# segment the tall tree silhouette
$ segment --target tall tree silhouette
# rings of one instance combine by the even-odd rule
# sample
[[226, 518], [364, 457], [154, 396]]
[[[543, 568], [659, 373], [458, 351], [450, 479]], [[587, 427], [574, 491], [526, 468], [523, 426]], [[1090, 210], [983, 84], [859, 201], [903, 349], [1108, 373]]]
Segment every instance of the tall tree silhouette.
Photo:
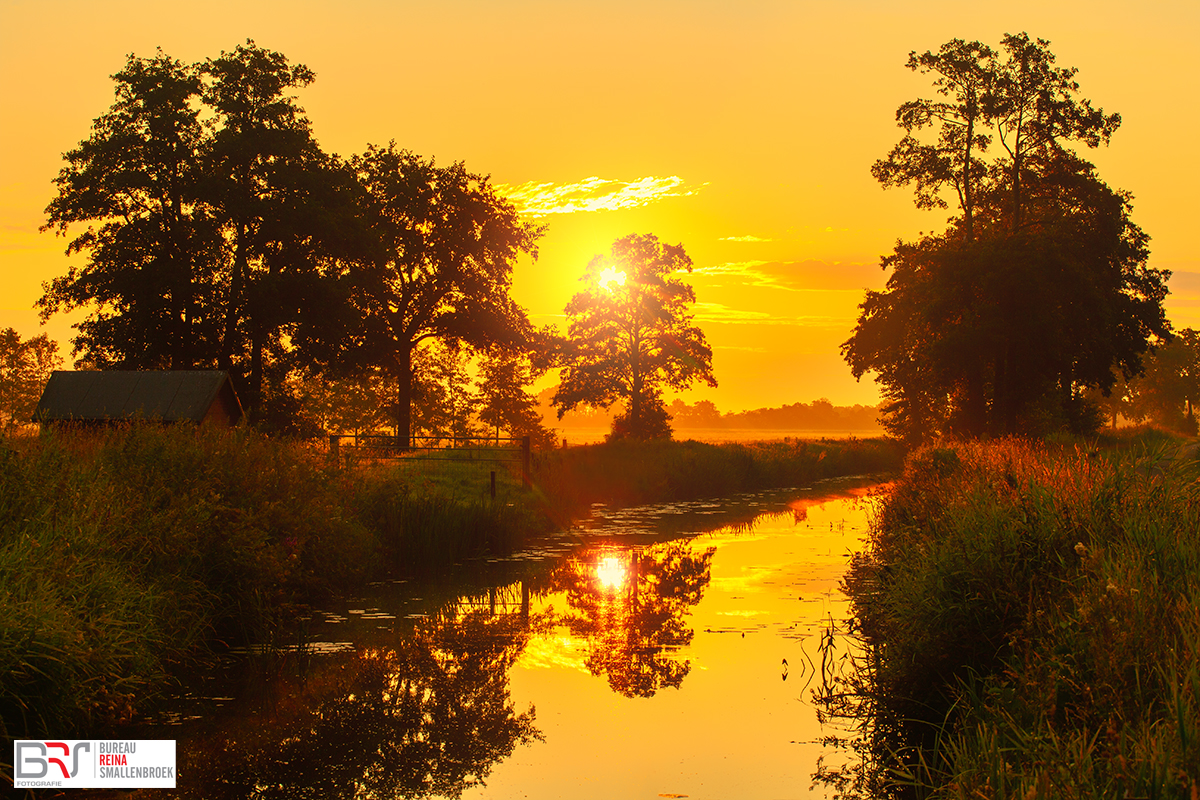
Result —
[[[942, 46], [936, 54], [928, 51], [921, 55], [909, 53], [908, 69], [934, 76], [933, 83], [943, 100], [920, 99], [903, 103], [896, 113], [897, 124], [907, 132], [885, 159], [877, 160], [871, 172], [885, 187], [916, 183], [916, 204], [922, 208], [947, 208], [942, 192], [946, 186], [952, 187], [963, 215], [966, 239], [973, 239], [973, 221], [979, 183], [986, 177], [986, 166], [979, 156], [991, 140], [987, 128], [994, 77], [990, 62], [995, 58], [995, 50], [977, 41], [968, 43], [955, 38]], [[922, 143], [913, 133], [927, 127], [939, 128], [936, 144]]]
[[214, 291], [221, 244], [214, 219], [200, 197], [199, 151], [205, 139], [197, 102], [203, 86], [197, 69], [158, 52], [152, 59], [129, 56], [125, 67], [114, 75], [116, 99], [109, 111], [94, 121], [91, 136], [65, 155], [67, 163], [54, 182], [59, 193], [46, 209], [48, 220], [44, 227], [66, 236], [71, 225], [89, 222], [87, 230], [71, 239], [67, 255], [87, 253], [86, 265], [69, 267], [67, 274], [43, 285], [44, 293], [38, 303], [43, 321], [58, 310], [90, 309], [74, 340], [74, 354], [99, 367], [185, 369], [213, 363], [218, 335]]
[[461, 162], [444, 168], [392, 145], [372, 146], [352, 163], [365, 190], [362, 213], [371, 235], [372, 252], [354, 265], [348, 283], [351, 304], [363, 324], [348, 332], [339, 357], [346, 364], [361, 363], [383, 366], [395, 377], [397, 389], [397, 433], [406, 444], [411, 433], [415, 349], [430, 338], [482, 347], [500, 344], [518, 348], [526, 347], [532, 332], [526, 312], [509, 295], [513, 266], [522, 253], [536, 255], [536, 242], [543, 229], [520, 220], [511, 204], [497, 194], [486, 177], [468, 172]]
[[320, 294], [321, 266], [328, 257], [324, 243], [335, 238], [331, 223], [343, 216], [335, 206], [349, 203], [349, 174], [322, 152], [313, 138], [309, 121], [289, 91], [311, 84], [316, 75], [304, 65], [291, 65], [283, 54], [263, 49], [250, 41], [206, 63], [202, 70], [210, 80], [203, 97], [216, 114], [217, 128], [205, 152], [206, 196], [223, 225], [229, 261], [226, 275], [219, 365], [226, 370], [239, 363], [245, 400], [252, 417], [260, 407], [265, 363], [270, 350], [280, 351], [279, 339], [288, 326], [298, 324], [304, 310]]
[[[47, 209], [47, 228], [66, 235], [73, 224], [92, 224], [70, 241], [68, 254], [86, 253], [87, 263], [45, 285], [39, 304], [44, 319], [59, 310], [90, 309], [74, 340], [74, 353], [93, 366], [132, 369], [219, 367], [234, 371], [249, 411], [258, 412], [266, 364], [273, 359], [282, 371], [298, 360], [313, 362], [338, 332], [330, 322], [341, 318], [316, 311], [338, 305], [337, 262], [353, 255], [364, 239], [353, 215], [356, 182], [346, 166], [320, 152], [302, 110], [287, 92], [310, 83], [314, 76], [305, 66], [291, 66], [283, 55], [248, 43], [201, 65], [186, 65], [160, 52], [152, 59], [129, 56], [124, 69], [116, 74], [116, 103], [94, 122], [92, 136], [66, 155], [67, 162], [55, 182], [59, 193]], [[212, 112], [203, 124], [201, 110]]]
[[[841, 348], [856, 377], [875, 371], [885, 396], [885, 425], [912, 441], [944, 434], [1008, 433], [1062, 427], [1083, 431], [1098, 419], [1083, 393], [1090, 386], [1109, 392], [1117, 374], [1128, 377], [1140, 372], [1149, 340], [1169, 331], [1162, 306], [1168, 273], [1148, 267], [1148, 238], [1132, 220], [1130, 195], [1109, 188], [1069, 145], [1079, 141], [1092, 148], [1108, 141], [1120, 121], [1079, 98], [1074, 69], [1054, 69], [1048, 42], [1022, 34], [1006, 36], [999, 51], [954, 39], [938, 55], [910, 56], [909, 66], [935, 65], [939, 89], [946, 88], [944, 56], [965, 54], [975, 85], [977, 111], [968, 123], [955, 116], [939, 141], [963, 144], [962, 157], [903, 160], [900, 147], [872, 170], [885, 185], [917, 182], [919, 206], [932, 207], [941, 186], [955, 185], [960, 211], [944, 233], [898, 244], [882, 265], [893, 270], [884, 292], [867, 292], [854, 334]], [[964, 136], [977, 125], [990, 128], [976, 135], [973, 153], [980, 166], [968, 166]], [[1003, 146], [988, 160], [987, 146], [995, 140]], [[945, 177], [956, 170], [969, 177]]]
[[582, 279], [587, 287], [571, 299], [566, 308], [569, 326], [560, 385], [553, 399], [560, 416], [582, 404], [607, 408], [620, 399], [627, 404], [627, 412], [613, 421], [613, 436], [652, 438], [671, 435], [662, 395], [664, 386], [682, 390], [698, 380], [715, 387], [716, 381], [711, 368], [712, 352], [700, 327], [692, 325], [695, 291], [675, 274], [692, 270], [692, 262], [681, 245], [663, 245], [655, 236], [634, 234], [615, 241], [609, 256], [598, 255], [591, 260]]

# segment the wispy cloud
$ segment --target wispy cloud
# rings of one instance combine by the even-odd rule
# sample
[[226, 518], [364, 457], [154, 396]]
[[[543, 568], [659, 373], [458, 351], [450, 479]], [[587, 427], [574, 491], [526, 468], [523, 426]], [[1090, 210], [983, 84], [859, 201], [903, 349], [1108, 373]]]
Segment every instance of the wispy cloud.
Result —
[[752, 243], [770, 242], [774, 240], [768, 238], [762, 238], [752, 235], [745, 235], [743, 236], [722, 237], [718, 240], [721, 241]]
[[795, 262], [772, 262], [757, 260], [747, 260], [694, 268], [693, 273], [702, 276], [719, 278], [731, 277], [740, 281], [745, 285], [758, 286], [797, 292], [817, 291], [860, 292], [864, 287], [881, 288], [885, 278], [878, 266], [860, 264], [826, 263], [817, 261]]
[[815, 326], [840, 325], [844, 321], [836, 317], [810, 315], [780, 316], [758, 311], [735, 309], [720, 303], [698, 302], [694, 305], [696, 321], [732, 324], [750, 324], [800, 326]]
[[593, 211], [607, 211], [641, 207], [667, 198], [692, 196], [707, 184], [688, 186], [679, 176], [659, 177], [650, 176], [633, 181], [624, 181], [592, 177], [573, 183], [564, 184], [529, 182], [518, 186], [498, 185], [497, 190], [516, 205], [518, 212], [535, 217]]
[[1175, 270], [1168, 282], [1172, 294], [1181, 295], [1200, 295], [1200, 272], [1183, 271]]

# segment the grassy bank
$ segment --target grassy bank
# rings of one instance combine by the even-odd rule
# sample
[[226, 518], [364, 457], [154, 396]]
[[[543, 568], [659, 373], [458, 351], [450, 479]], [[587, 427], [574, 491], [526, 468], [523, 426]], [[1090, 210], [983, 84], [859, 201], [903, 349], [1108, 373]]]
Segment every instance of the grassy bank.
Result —
[[1200, 784], [1200, 473], [1193, 453], [1180, 456], [1180, 442], [1139, 442], [1104, 448], [1009, 441], [920, 450], [911, 456], [895, 492], [873, 524], [868, 554], [858, 559], [846, 581], [869, 657], [861, 707], [872, 713], [874, 769], [859, 776], [878, 792], [881, 780], [923, 797], [1196, 797]]
[[568, 448], [540, 454], [535, 465], [535, 482], [551, 507], [561, 514], [580, 515], [593, 502], [627, 505], [721, 496], [770, 488], [802, 487], [824, 478], [900, 470], [904, 453], [897, 443], [883, 439], [802, 441], [793, 439], [772, 442], [710, 444], [693, 441], [662, 441], [640, 442], [626, 440]]
[[823, 477], [876, 471], [899, 466], [898, 449], [880, 441], [712, 446], [693, 442], [621, 443], [549, 452], [538, 457], [534, 493], [522, 490], [519, 476], [498, 468], [497, 498], [489, 497], [487, 464], [446, 462], [333, 463], [322, 450], [239, 431], [137, 426], [88, 432], [65, 432], [5, 442], [0, 454], [0, 735], [11, 737], [86, 736], [125, 722], [169, 684], [170, 676], [206, 654], [213, 642], [272, 641], [310, 603], [354, 591], [375, 577], [437, 573], [470, 557], [510, 551], [529, 534], [566, 521], [597, 500], [623, 504], [718, 495], [759, 488], [805, 485]]
[[11, 737], [77, 736], [121, 722], [150, 700], [169, 674], [214, 641], [268, 640], [303, 604], [351, 590], [380, 573], [420, 573], [470, 556], [509, 549], [538, 519], [534, 503], [504, 479], [496, 502], [482, 494], [486, 479], [449, 466], [436, 481], [417, 471], [381, 466], [330, 465], [323, 453], [245, 432], [142, 426], [84, 434], [64, 433], [4, 443], [0, 467], [0, 735]]

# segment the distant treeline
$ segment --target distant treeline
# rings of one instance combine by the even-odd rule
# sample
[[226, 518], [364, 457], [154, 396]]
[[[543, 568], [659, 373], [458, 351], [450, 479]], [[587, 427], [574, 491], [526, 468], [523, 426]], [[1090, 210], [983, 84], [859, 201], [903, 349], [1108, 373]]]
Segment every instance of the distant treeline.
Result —
[[[855, 405], [851, 406], [835, 406], [825, 397], [809, 403], [799, 402], [772, 408], [761, 408], [737, 412], [720, 412], [713, 402], [705, 400], [690, 404], [677, 399], [668, 406], [672, 427], [677, 430], [704, 428], [795, 430], [840, 430], [873, 431], [881, 430], [878, 406]], [[547, 427], [608, 427], [614, 415], [622, 412], [616, 405], [608, 411], [591, 408], [585, 408], [568, 413], [560, 420], [550, 401], [557, 387], [549, 387], [538, 394], [538, 409]]]

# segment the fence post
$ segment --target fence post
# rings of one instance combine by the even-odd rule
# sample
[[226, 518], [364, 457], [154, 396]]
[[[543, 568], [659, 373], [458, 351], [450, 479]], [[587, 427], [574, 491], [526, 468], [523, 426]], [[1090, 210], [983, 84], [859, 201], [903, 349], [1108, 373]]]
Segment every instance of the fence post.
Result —
[[531, 473], [530, 468], [531, 446], [531, 437], [527, 435], [522, 437], [522, 470], [523, 486], [527, 489], [532, 487]]
[[490, 496], [493, 501], [496, 497], [496, 471], [492, 470], [490, 473]]
[[329, 435], [329, 447], [330, 457], [332, 461], [337, 462], [339, 455], [339, 441], [340, 437], [337, 435]]

